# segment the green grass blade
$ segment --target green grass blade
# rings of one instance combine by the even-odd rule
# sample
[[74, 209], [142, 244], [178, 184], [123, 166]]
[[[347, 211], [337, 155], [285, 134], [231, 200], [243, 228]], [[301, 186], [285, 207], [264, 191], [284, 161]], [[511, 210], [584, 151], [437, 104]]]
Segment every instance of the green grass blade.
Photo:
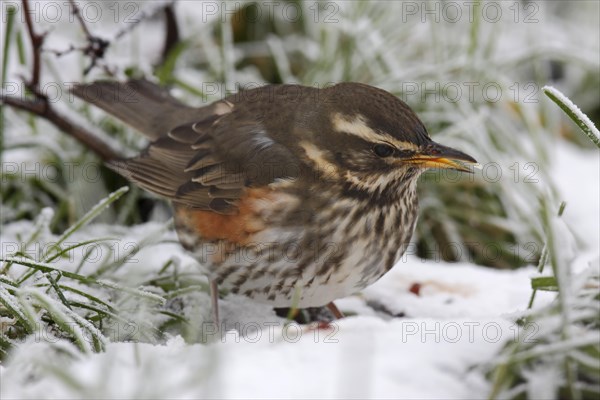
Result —
[[57, 283], [58, 280], [60, 279], [61, 275], [59, 272], [57, 275], [57, 279], [54, 279], [51, 272], [44, 274], [46, 278], [64, 306], [70, 309], [72, 309], [72, 308], [69, 302], [64, 295], [63, 291], [62, 291]]
[[532, 288], [538, 290], [557, 291], [558, 289], [557, 283], [555, 277], [536, 277], [531, 279], [531, 284]]
[[0, 333], [0, 354], [1, 352], [0, 357], [1, 360], [4, 356], [8, 355], [8, 350], [12, 349], [13, 347], [17, 345], [17, 343], [4, 335], [3, 333]]
[[[40, 215], [36, 218], [34, 227], [26, 240], [20, 244], [20, 248], [16, 254], [11, 254], [11, 256], [18, 256], [29, 257], [27, 250], [28, 246], [29, 246], [46, 232], [50, 230], [49, 226], [54, 214], [53, 209], [46, 208], [41, 211]], [[0, 269], [0, 274], [7, 274], [11, 267], [12, 263], [6, 262], [2, 269]], [[22, 282], [29, 278], [30, 274], [26, 274], [23, 278], [18, 279], [18, 283]]]
[[[548, 244], [546, 239], [543, 247], [538, 264], [537, 269], [539, 273], [542, 273], [546, 264], [548, 260], [549, 253], [548, 252]], [[533, 280], [537, 279], [539, 278], [532, 278], [532, 291], [528, 305], [528, 309], [532, 308], [537, 292], [540, 288], [535, 286]], [[560, 217], [562, 217], [564, 210], [566, 206], [566, 202], [563, 201], [559, 206], [558, 215]], [[557, 289], [550, 289], [547, 287], [540, 290], [550, 290], [554, 291], [558, 290], [557, 283], [554, 277], [554, 286]]]
[[189, 293], [208, 292], [208, 285], [191, 285], [180, 289], [170, 290], [164, 297], [167, 299], [172, 299], [185, 294]]
[[[55, 254], [51, 255], [46, 255], [42, 261], [46, 263], [49, 263], [69, 252], [80, 247], [85, 246], [89, 244], [98, 243], [107, 241], [114, 240], [114, 238], [99, 238], [97, 239], [93, 239], [81, 242], [71, 246], [62, 249]], [[53, 249], [57, 249], [54, 246]]]
[[10, 312], [11, 316], [19, 320], [27, 332], [31, 333], [35, 331], [35, 323], [32, 323], [20, 306], [20, 301], [8, 291], [5, 287], [0, 285], [0, 303]]
[[[36, 290], [29, 288], [20, 291], [20, 296], [28, 296], [35, 300], [40, 306], [48, 311], [54, 320], [63, 331], [69, 333], [73, 338], [75, 342], [82, 352], [87, 353], [92, 351], [90, 340], [91, 339], [95, 342], [99, 342], [103, 349], [108, 341], [100, 331], [90, 322], [55, 300], [44, 294]], [[97, 351], [102, 349], [95, 348]]]
[[161, 85], [166, 85], [172, 83], [174, 75], [175, 68], [178, 60], [183, 53], [186, 49], [188, 45], [185, 41], [179, 42], [172, 48], [163, 64], [158, 67], [155, 71], [155, 74], [159, 80]]
[[18, 286], [18, 284], [10, 279], [4, 275], [0, 275], [0, 283], [9, 286], [13, 288], [17, 288]]
[[468, 50], [468, 55], [473, 56], [475, 52], [478, 47], [479, 37], [480, 31], [479, 33], [480, 28], [479, 28], [481, 20], [481, 0], [478, 0], [474, 2], [473, 8], [473, 12], [474, 20], [470, 27], [470, 42]]
[[165, 303], [165, 299], [158, 295], [146, 291], [125, 287], [110, 281], [104, 280], [97, 280], [78, 274], [62, 270], [50, 264], [37, 262], [26, 258], [10, 257], [6, 257], [4, 258], [0, 258], [0, 261], [6, 262], [10, 262], [25, 266], [45, 273], [52, 272], [59, 272], [64, 276], [81, 282], [87, 284], [95, 284], [113, 289], [139, 297], [148, 299], [163, 304]]
[[0, 261], [13, 263], [28, 267], [33, 269], [39, 271], [46, 273], [55, 271], [61, 273], [63, 276], [80, 281], [87, 284], [94, 283], [94, 280], [82, 275], [62, 270], [50, 264], [39, 262], [23, 257], [5, 257], [0, 259]]
[[153, 301], [157, 302], [160, 304], [164, 304], [166, 301], [164, 297], [155, 294], [147, 291], [125, 287], [109, 281], [105, 280], [99, 280], [95, 282], [102, 286], [114, 289]]
[[[116, 307], [108, 302], [102, 300], [95, 296], [83, 291], [70, 286], [64, 285], [59, 285], [60, 289], [64, 291], [68, 291], [74, 293], [83, 297], [95, 303], [104, 306], [108, 310], [113, 313], [117, 311]], [[70, 303], [75, 304], [75, 302], [73, 301]]]
[[111, 204], [120, 198], [124, 194], [130, 189], [126, 186], [125, 186], [112, 193], [107, 197], [101, 201], [89, 211], [78, 221], [70, 227], [60, 236], [55, 245], [56, 248], [75, 232], [80, 229], [91, 221], [101, 213]]
[[569, 117], [598, 148], [600, 148], [600, 132], [586, 114], [583, 113], [572, 101], [556, 88], [549, 86], [544, 86], [543, 89], [544, 93], [566, 113]]
[[97, 270], [90, 274], [90, 278], [98, 279], [122, 266], [143, 248], [148, 244], [156, 241], [157, 237], [161, 237], [162, 233], [172, 224], [169, 221], [168, 223], [159, 227], [158, 229], [148, 232], [137, 244], [126, 251], [118, 253], [117, 257], [111, 257], [112, 261], [109, 261], [110, 255], [107, 256], [107, 262], [98, 264], [100, 265]]
[[16, 35], [16, 39], [18, 54], [19, 63], [22, 65], [26, 65], [27, 60], [26, 57], [26, 47], [23, 40], [23, 36], [21, 32], [22, 31], [18, 31]]
[[3, 88], [6, 81], [8, 60], [9, 60], [9, 54], [12, 36], [15, 17], [17, 12], [16, 8], [12, 6], [8, 6], [6, 10], [6, 16], [5, 14], [6, 21], [4, 37], [4, 47], [2, 63], [2, 77], [1, 75], [2, 83]]
[[[73, 301], [72, 306], [93, 311], [100, 315], [111, 318], [122, 323], [140, 326], [139, 332], [146, 341], [151, 342], [155, 342], [157, 337], [163, 337], [163, 333], [159, 330], [148, 323], [143, 321], [136, 321], [121, 317], [116, 313], [103, 309], [92, 304]], [[151, 332], [155, 337], [149, 336], [147, 332]], [[162, 314], [164, 312], [160, 311], [158, 312]]]
[[[6, 81], [8, 61], [9, 59], [9, 53], [13, 29], [16, 12], [16, 8], [12, 6], [8, 6], [6, 10], [5, 21], [6, 22], [4, 34], [4, 45], [2, 61], [2, 73], [1, 77], [3, 89]], [[0, 165], [2, 165], [3, 152], [4, 148], [4, 105], [0, 103]]]

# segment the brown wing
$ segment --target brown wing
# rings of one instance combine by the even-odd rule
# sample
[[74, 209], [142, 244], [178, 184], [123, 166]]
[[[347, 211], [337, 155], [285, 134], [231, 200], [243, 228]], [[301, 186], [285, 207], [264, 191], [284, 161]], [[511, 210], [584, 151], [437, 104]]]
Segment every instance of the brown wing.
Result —
[[[262, 186], [272, 182], [277, 178], [290, 177], [297, 168], [289, 168], [295, 163], [291, 154], [286, 148], [265, 136], [259, 123], [236, 124], [235, 118], [226, 116], [186, 124], [173, 129], [165, 136], [150, 144], [143, 154], [135, 158], [112, 162], [111, 166], [120, 173], [149, 191], [195, 208], [223, 213], [230, 213], [235, 211], [236, 202], [242, 195], [245, 188]], [[285, 169], [280, 165], [285, 162]]]
[[267, 96], [252, 102], [231, 102], [223, 100], [201, 108], [187, 107], [172, 97], [163, 89], [147, 81], [136, 80], [122, 83], [105, 81], [75, 87], [73, 91], [77, 96], [98, 106], [144, 133], [152, 142], [140, 156], [129, 159], [111, 161], [109, 166], [143, 188], [177, 202], [194, 208], [222, 213], [235, 213], [235, 205], [246, 187], [260, 187], [268, 184], [279, 178], [298, 176], [299, 160], [282, 144], [277, 142], [267, 133], [261, 113], [256, 111], [262, 101], [268, 101]]

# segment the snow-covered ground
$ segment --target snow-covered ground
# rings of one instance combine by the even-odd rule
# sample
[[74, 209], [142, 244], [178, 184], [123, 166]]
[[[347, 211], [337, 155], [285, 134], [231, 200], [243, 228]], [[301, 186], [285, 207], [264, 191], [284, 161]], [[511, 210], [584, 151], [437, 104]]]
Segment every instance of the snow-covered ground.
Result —
[[[505, 343], [523, 333], [513, 320], [525, 309], [531, 293], [530, 277], [536, 274], [533, 267], [512, 271], [498, 271], [470, 264], [426, 261], [408, 255], [383, 278], [360, 294], [339, 300], [338, 306], [351, 315], [328, 326], [287, 325], [268, 307], [254, 304], [238, 296], [230, 296], [222, 301], [223, 319], [231, 330], [219, 338], [208, 324], [198, 331], [209, 344], [187, 344], [178, 335], [159, 345], [143, 343], [109, 343], [105, 353], [84, 355], [70, 344], [32, 337], [15, 351], [6, 365], [0, 366], [1, 398], [325, 398], [485, 398], [490, 390], [485, 368]], [[584, 240], [589, 251], [583, 251], [576, 265], [584, 265], [597, 258], [599, 237], [598, 220], [600, 158], [597, 152], [585, 153], [565, 145], [556, 150], [556, 172], [562, 195], [568, 203], [565, 220], [585, 234]], [[154, 265], [160, 265], [159, 259], [178, 251], [178, 246], [166, 243], [139, 252], [140, 267], [154, 260]], [[200, 294], [196, 312], [208, 315], [208, 297]], [[542, 292], [536, 299], [536, 305], [547, 303], [554, 296]], [[156, 223], [136, 228], [139, 232], [156, 230]], [[535, 341], [536, 327], [530, 327], [525, 337]], [[88, 233], [99, 229], [92, 225], [87, 229]]]
[[[484, 397], [489, 389], [480, 369], [472, 367], [488, 362], [504, 343], [518, 334], [518, 328], [510, 319], [511, 314], [523, 308], [528, 299], [530, 268], [508, 273], [469, 265], [425, 262], [411, 257], [361, 295], [339, 301], [341, 309], [360, 313], [321, 328], [295, 325], [287, 326], [267, 308], [248, 306], [240, 297], [224, 301], [225, 318], [247, 336], [232, 331], [219, 340], [208, 327], [204, 335], [215, 340], [212, 344], [186, 345], [180, 337], [173, 338], [165, 345], [126, 343], [109, 344], [106, 353], [83, 356], [74, 348], [66, 350], [72, 357], [60, 356], [55, 347], [33, 339], [18, 349], [9, 367], [2, 369], [2, 398], [207, 398], [218, 397], [289, 398], [320, 397], [361, 398], [367, 397], [444, 398]], [[379, 304], [395, 314], [405, 313], [408, 317], [394, 318], [375, 312], [366, 302]], [[36, 365], [56, 362], [55, 374], [35, 375]], [[418, 296], [407, 289], [415, 282], [422, 285]], [[73, 378], [73, 384], [66, 384], [60, 377], [65, 373]]]

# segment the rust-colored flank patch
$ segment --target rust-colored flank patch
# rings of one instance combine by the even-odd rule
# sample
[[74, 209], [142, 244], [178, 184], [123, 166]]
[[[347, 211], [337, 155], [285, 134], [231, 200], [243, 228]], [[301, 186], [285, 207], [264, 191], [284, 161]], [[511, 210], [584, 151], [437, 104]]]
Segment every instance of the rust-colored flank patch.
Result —
[[232, 243], [240, 245], [246, 245], [250, 243], [253, 234], [263, 229], [264, 225], [260, 219], [262, 206], [265, 204], [259, 200], [269, 200], [273, 191], [269, 188], [250, 188], [245, 190], [245, 195], [237, 201], [237, 206], [238, 212], [234, 214], [230, 215], [219, 214], [211, 211], [182, 207], [177, 208], [177, 218], [200, 237], [205, 240], [209, 241], [216, 240], [226, 240]]

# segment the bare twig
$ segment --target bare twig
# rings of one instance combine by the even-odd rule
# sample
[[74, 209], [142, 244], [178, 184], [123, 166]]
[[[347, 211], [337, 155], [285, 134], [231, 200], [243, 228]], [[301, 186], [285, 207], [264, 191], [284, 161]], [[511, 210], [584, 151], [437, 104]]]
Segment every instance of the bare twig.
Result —
[[[91, 58], [90, 65], [84, 69], [84, 75], [87, 75], [94, 67], [98, 65], [98, 60], [103, 59], [106, 51], [110, 44], [110, 42], [98, 36], [92, 34], [82, 16], [79, 8], [74, 0], [69, 0], [72, 9], [72, 13], [77, 19], [87, 39], [87, 45], [81, 49], [84, 53]], [[112, 75], [112, 73], [105, 64], [104, 68], [106, 72]]]
[[[41, 53], [45, 35], [40, 35], [35, 32], [32, 21], [28, 0], [22, 0], [24, 14], [27, 27], [33, 50], [32, 55], [33, 60], [32, 73], [30, 80], [26, 82], [26, 86], [33, 94], [33, 99], [29, 99], [11, 96], [0, 95], [0, 99], [1, 103], [32, 113], [47, 120], [77, 140], [96, 154], [104, 161], [123, 157], [120, 153], [103, 140], [87, 130], [57, 112], [48, 101], [47, 97], [39, 90], [39, 86], [41, 71]], [[83, 29], [88, 35], [87, 27]]]
[[[84, 75], [96, 66], [102, 66], [108, 74], [112, 74], [103, 60], [106, 50], [110, 45], [110, 41], [101, 38], [92, 34], [80, 12], [80, 10], [75, 1], [69, 0], [73, 15], [78, 19], [80, 26], [86, 37], [87, 44], [81, 47], [77, 47], [71, 44], [65, 51], [49, 50], [43, 50], [43, 45], [45, 34], [37, 34], [34, 29], [28, 0], [22, 0], [27, 28], [32, 45], [33, 62], [31, 79], [26, 82], [26, 86], [33, 94], [33, 98], [0, 95], [0, 102], [14, 108], [28, 112], [47, 120], [58, 128], [77, 140], [105, 161], [116, 159], [125, 157], [121, 153], [95, 134], [56, 111], [45, 95], [38, 89], [41, 71], [41, 55], [42, 51], [52, 52], [58, 57], [74, 51], [80, 51], [91, 58], [90, 65], [85, 69]], [[116, 35], [115, 40], [129, 32], [143, 20], [147, 19], [164, 9], [167, 21], [167, 32], [164, 53], [168, 53], [179, 40], [178, 28], [171, 3], [165, 7], [161, 7], [144, 14], [132, 25], [122, 30]]]
[[113, 148], [107, 143], [91, 132], [70, 120], [56, 111], [45, 98], [36, 98], [32, 100], [26, 100], [21, 98], [10, 96], [0, 96], [1, 103], [14, 107], [14, 108], [29, 112], [47, 120], [58, 128], [77, 140], [100, 157], [104, 161], [121, 158], [125, 156]]
[[28, 32], [32, 46], [32, 59], [33, 57], [32, 75], [30, 79], [27, 83], [27, 87], [38, 97], [42, 96], [38, 89], [40, 79], [41, 63], [41, 55], [40, 50], [43, 44], [45, 34], [40, 35], [36, 33], [34, 29], [29, 6], [29, 2], [26, 0], [22, 0], [23, 11]]
[[138, 25], [143, 21], [147, 20], [153, 17], [170, 5], [172, 5], [176, 2], [171, 1], [169, 5], [157, 7], [149, 11], [142, 11], [140, 17], [136, 19], [136, 20], [119, 31], [118, 31], [114, 37], [114, 40], [117, 40], [129, 33]]
[[69, 2], [72, 8], [72, 14], [77, 18], [84, 33], [88, 39], [92, 37], [94, 37], [93, 36], [87, 26], [81, 14], [76, 2], [74, 0], [70, 0]]
[[74, 51], [82, 51], [85, 49], [81, 47], [76, 47], [72, 44], [70, 44], [68, 48], [64, 50], [57, 50], [44, 48], [40, 50], [43, 52], [54, 54], [57, 58], [59, 58], [65, 55], [69, 54]]
[[[71, 12], [78, 21], [81, 28], [86, 38], [87, 43], [83, 46], [75, 46], [71, 43], [68, 48], [64, 50], [41, 49], [43, 51], [51, 53], [59, 57], [77, 51], [82, 53], [90, 58], [90, 64], [82, 71], [86, 76], [94, 67], [99, 66], [109, 75], [113, 77], [114, 73], [109, 67], [104, 59], [105, 54], [112, 42], [93, 34], [82, 15], [76, 1], [69, 0], [69, 4], [71, 8]], [[130, 32], [142, 22], [153, 17], [164, 10], [166, 19], [166, 30], [167, 34], [162, 56], [162, 60], [164, 61], [168, 53], [179, 40], [179, 32], [173, 8], [174, 1], [164, 6], [158, 7], [149, 11], [142, 12], [140, 17], [136, 19], [133, 23], [125, 27], [118, 32], [113, 39], [114, 42]]]

